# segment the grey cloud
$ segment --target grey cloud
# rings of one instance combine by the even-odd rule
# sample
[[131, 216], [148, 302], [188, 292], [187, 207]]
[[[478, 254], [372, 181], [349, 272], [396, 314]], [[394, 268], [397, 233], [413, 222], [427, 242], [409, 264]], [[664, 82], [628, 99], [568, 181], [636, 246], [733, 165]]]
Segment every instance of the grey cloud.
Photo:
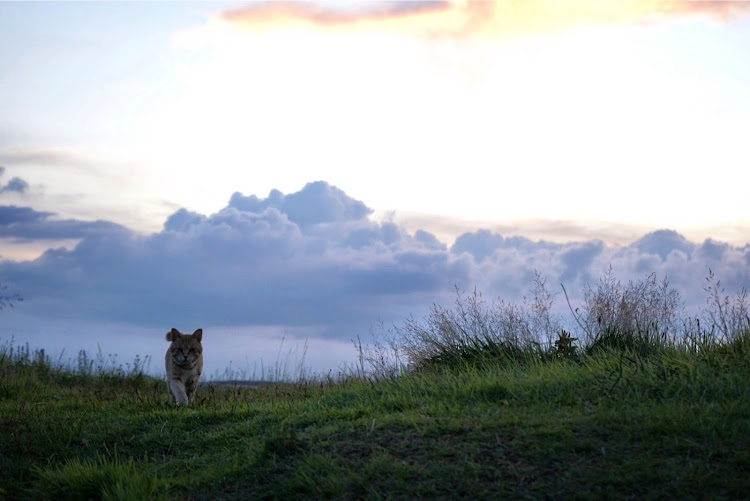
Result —
[[721, 254], [706, 252], [702, 247], [683, 239], [681, 235], [668, 235], [669, 239], [678, 244], [677, 248], [670, 246], [659, 247], [661, 254], [652, 251], [644, 252], [635, 244], [618, 249], [606, 249], [593, 262], [591, 268], [594, 277], [601, 276], [608, 267], [612, 266], [615, 275], [624, 281], [643, 277], [654, 272], [660, 277], [666, 277], [682, 296], [687, 309], [693, 311], [706, 305], [706, 294], [703, 287], [710, 268], [730, 293], [735, 293], [741, 289], [750, 287], [750, 262], [747, 257], [750, 253], [750, 247], [736, 247], [727, 244]]
[[465, 252], [473, 256], [476, 261], [479, 262], [492, 257], [497, 251], [502, 249], [509, 250], [515, 250], [522, 253], [532, 253], [546, 249], [546, 250], [559, 249], [561, 244], [550, 243], [543, 240], [535, 241], [519, 236], [503, 237], [502, 235], [483, 229], [475, 232], [465, 233], [459, 236], [454, 243], [450, 250], [452, 254], [460, 254]]
[[7, 192], [11, 192], [24, 193], [28, 190], [29, 186], [27, 182], [20, 178], [14, 176], [4, 187], [0, 188], [0, 193]]
[[695, 248], [695, 244], [691, 243], [683, 236], [672, 230], [659, 230], [648, 234], [632, 244], [635, 247], [642, 253], [654, 254], [658, 256], [663, 260], [673, 251], [681, 251], [688, 255], [692, 253]]
[[266, 199], [260, 199], [254, 195], [246, 197], [239, 193], [235, 193], [231, 198], [229, 206], [243, 211], [259, 212], [268, 207], [272, 207], [287, 215], [290, 220], [302, 226], [346, 220], [360, 220], [368, 216], [372, 211], [365, 204], [346, 195], [342, 190], [323, 181], [309, 183], [299, 192], [287, 196], [277, 190], [273, 190]]
[[[24, 180], [18, 177], [12, 177], [9, 181], [5, 186], [0, 186], [0, 194], [6, 192], [14, 192], [23, 194], [27, 192], [29, 188], [29, 184]], [[4, 175], [6, 168], [0, 164], [0, 178]]]
[[20, 207], [12, 205], [10, 206], [0, 206], [0, 228], [21, 224], [26, 224], [46, 219], [54, 213], [48, 212], [43, 212], [37, 211], [29, 207]]
[[708, 239], [696, 249], [696, 254], [700, 257], [708, 261], [720, 261], [725, 256], [726, 252], [730, 250], [730, 246], [728, 244], [719, 242], [709, 239]]
[[181, 208], [170, 216], [169, 216], [163, 226], [165, 231], [171, 231], [184, 232], [188, 231], [191, 227], [201, 223], [206, 220], [206, 217], [200, 214]]
[[[59, 315], [78, 315], [135, 323], [197, 322], [202, 324], [247, 323], [298, 325], [367, 325], [392, 310], [399, 318], [407, 314], [411, 300], [404, 297], [431, 296], [458, 280], [464, 280], [465, 266], [455, 265], [446, 252], [435, 250], [393, 224], [372, 222], [362, 216], [370, 210], [331, 185], [314, 183], [298, 193], [285, 196], [274, 192], [266, 199], [233, 196], [229, 206], [208, 217], [182, 209], [169, 216], [162, 231], [148, 236], [127, 232], [85, 236], [73, 250], [51, 250], [33, 262], [0, 264], [0, 274], [13, 280], [29, 296], [28, 306]], [[49, 213], [35, 216], [44, 225]]]
[[357, 249], [382, 245], [387, 247], [401, 242], [406, 236], [396, 224], [386, 222], [379, 226], [368, 225], [364, 227], [359, 227], [351, 231], [343, 242], [347, 246]]
[[[24, 192], [28, 191], [29, 185], [26, 181], [18, 177], [12, 177], [9, 181], [5, 186], [0, 187], [0, 193], [7, 192], [26, 193]], [[4, 166], [0, 166], [0, 177], [4, 176], [5, 170], [6, 170]]]
[[596, 257], [600, 255], [605, 249], [604, 243], [600, 241], [591, 241], [569, 247], [562, 251], [560, 259], [565, 266], [560, 276], [560, 280], [564, 282], [569, 282], [582, 275], [586, 280], [591, 278], [587, 272]]
[[6, 237], [29, 240], [34, 239], [71, 239], [102, 236], [121, 232], [130, 233], [125, 227], [111, 222], [99, 220], [91, 222], [68, 219], [64, 220], [49, 219], [55, 214], [50, 212], [40, 212], [28, 207], [8, 206], [0, 206], [0, 237]]
[[583, 283], [594, 282], [611, 266], [621, 280], [636, 279], [653, 272], [668, 278], [694, 307], [706, 302], [701, 287], [710, 266], [730, 291], [750, 284], [750, 245], [740, 248], [709, 240], [697, 246], [675, 232], [657, 231], [623, 247], [608, 247], [598, 240], [560, 244], [501, 235], [485, 230], [461, 235], [449, 249], [431, 234], [421, 230], [411, 234], [395, 223], [370, 221], [368, 207], [328, 183], [316, 182], [289, 196], [274, 190], [265, 199], [236, 193], [224, 209], [208, 216], [181, 209], [168, 217], [161, 232], [143, 236], [109, 222], [55, 221], [52, 213], [39, 212], [27, 207], [0, 206], [0, 235], [78, 236], [80, 243], [73, 249], [50, 250], [36, 260], [23, 262], [0, 261], [0, 280], [10, 283], [28, 299], [23, 308], [36, 314], [78, 317], [146, 325], [249, 325], [324, 326], [329, 334], [348, 339], [378, 320], [398, 322], [411, 313], [417, 315], [434, 302], [450, 301], [455, 286], [465, 290], [475, 287], [489, 297], [517, 300], [527, 293], [537, 271], [546, 277], [551, 290], [560, 293], [558, 284], [563, 281], [573, 300], [579, 300]]
[[431, 233], [423, 230], [417, 230], [414, 235], [416, 240], [429, 249], [434, 250], [440, 251], [444, 251], [447, 249], [446, 245], [439, 241], [437, 237]]
[[609, 247], [599, 240], [559, 244], [516, 237], [507, 238], [486, 230], [460, 235], [451, 249], [451, 253], [471, 256], [473, 265], [469, 274], [471, 281], [470, 286], [477, 286], [488, 294], [512, 300], [519, 300], [528, 289], [537, 271], [547, 278], [554, 292], [562, 292], [556, 284], [563, 283], [574, 301], [580, 301], [584, 284], [595, 284], [611, 265], [620, 280], [627, 281], [642, 278], [652, 273], [668, 278], [683, 296], [685, 306], [693, 311], [705, 305], [705, 291], [701, 290], [710, 268], [730, 292], [750, 287], [750, 245], [735, 247], [728, 244], [709, 240], [700, 245], [691, 242], [677, 232], [665, 230], [650, 233], [630, 244], [620, 247]]
[[451, 248], [451, 253], [458, 254], [465, 252], [473, 256], [477, 262], [481, 261], [490, 256], [497, 249], [503, 245], [504, 241], [502, 236], [491, 232], [487, 230], [479, 230], [473, 233], [466, 233], [458, 237]]
[[372, 212], [364, 203], [349, 197], [341, 190], [324, 182], [320, 181], [307, 184], [300, 192], [286, 196], [280, 209], [287, 214], [292, 221], [302, 225], [345, 220], [357, 220], [362, 219]]

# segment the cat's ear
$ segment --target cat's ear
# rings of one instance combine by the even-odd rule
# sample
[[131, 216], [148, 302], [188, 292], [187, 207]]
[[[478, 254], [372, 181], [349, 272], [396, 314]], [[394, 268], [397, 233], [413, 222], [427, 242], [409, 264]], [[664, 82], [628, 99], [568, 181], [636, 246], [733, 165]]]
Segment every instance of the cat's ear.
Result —
[[193, 333], [193, 337], [198, 341], [200, 342], [202, 339], [202, 329], [200, 328]]
[[178, 338], [180, 334], [178, 330], [172, 327], [171, 331], [166, 334], [166, 340], [169, 341], [173, 341]]

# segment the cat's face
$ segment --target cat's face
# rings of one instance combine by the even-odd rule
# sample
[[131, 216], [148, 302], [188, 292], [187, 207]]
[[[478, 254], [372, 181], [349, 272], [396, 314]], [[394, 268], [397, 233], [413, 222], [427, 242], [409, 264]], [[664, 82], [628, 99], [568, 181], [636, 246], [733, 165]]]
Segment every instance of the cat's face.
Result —
[[182, 334], [174, 328], [167, 334], [166, 339], [172, 342], [169, 349], [172, 359], [177, 366], [191, 366], [201, 357], [202, 351], [201, 338], [202, 340], [202, 329], [196, 330], [192, 335]]

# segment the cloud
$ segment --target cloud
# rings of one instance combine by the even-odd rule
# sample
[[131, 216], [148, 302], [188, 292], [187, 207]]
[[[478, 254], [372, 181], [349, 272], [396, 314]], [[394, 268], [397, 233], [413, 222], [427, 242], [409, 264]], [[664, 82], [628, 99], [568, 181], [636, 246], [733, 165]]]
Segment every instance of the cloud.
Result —
[[728, 252], [731, 252], [731, 247], [725, 243], [719, 242], [710, 239], [706, 239], [696, 250], [696, 255], [707, 261], [720, 262]]
[[332, 26], [348, 25], [371, 21], [385, 21], [395, 19], [401, 19], [422, 14], [445, 10], [449, 6], [449, 2], [439, 1], [411, 2], [384, 2], [359, 4], [355, 6], [348, 6], [344, 4], [325, 6], [308, 2], [282, 1], [262, 2], [249, 5], [245, 7], [224, 12], [221, 17], [228, 21], [253, 25], [293, 20], [317, 25]]
[[480, 262], [488, 258], [492, 257], [494, 253], [500, 250], [528, 252], [534, 250], [555, 248], [556, 249], [560, 248], [559, 245], [543, 241], [534, 242], [526, 238], [517, 236], [504, 237], [499, 234], [488, 230], [482, 229], [475, 232], [464, 233], [458, 237], [450, 250], [452, 254], [460, 254], [465, 252], [471, 255], [476, 262]]
[[603, 253], [606, 248], [602, 241], [591, 241], [569, 246], [560, 253], [560, 260], [565, 266], [561, 271], [559, 278], [561, 282], [569, 282], [579, 278], [589, 281], [593, 278], [588, 271], [595, 259]]
[[43, 220], [54, 214], [50, 212], [40, 212], [28, 207], [6, 206], [0, 206], [0, 227], [7, 227], [19, 224], [26, 224]]
[[229, 23], [249, 29], [275, 28], [292, 24], [304, 24], [328, 30], [363, 29], [394, 31], [414, 35], [443, 38], [487, 37], [495, 38], [573, 28], [584, 25], [642, 23], [689, 16], [703, 16], [726, 23], [750, 13], [750, 5], [746, 2], [718, 1], [701, 1], [639, 0], [627, 2], [603, 2], [599, 0], [569, 1], [518, 0], [498, 2], [471, 2], [455, 1], [433, 2], [391, 2], [358, 4], [354, 7], [342, 4], [331, 5], [297, 2], [264, 2], [222, 12], [221, 19]]
[[206, 217], [200, 214], [182, 208], [170, 215], [164, 224], [164, 230], [169, 231], [186, 232], [192, 227], [205, 221]]
[[29, 184], [21, 178], [14, 177], [3, 187], [0, 188], [0, 193], [7, 192], [26, 193], [29, 187]]
[[0, 158], [4, 163], [22, 165], [58, 165], [90, 163], [80, 152], [67, 148], [4, 148], [0, 150]]
[[[18, 177], [13, 177], [6, 185], [0, 188], [0, 193], [7, 192], [11, 192], [24, 193], [29, 189], [29, 184], [24, 180]], [[5, 167], [0, 165], [0, 178], [4, 175], [5, 171]]]
[[0, 235], [22, 238], [81, 238], [73, 249], [50, 249], [34, 261], [0, 261], [0, 279], [25, 295], [24, 311], [35, 316], [117, 322], [144, 326], [279, 325], [345, 340], [366, 331], [377, 319], [396, 324], [412, 313], [418, 318], [434, 302], [450, 304], [455, 286], [465, 291], [475, 287], [489, 297], [516, 301], [527, 294], [537, 271], [546, 277], [553, 292], [560, 292], [559, 283], [564, 283], [573, 301], [579, 301], [584, 283], [595, 283], [610, 266], [621, 280], [639, 279], [652, 272], [668, 277], [692, 308], [706, 302], [701, 288], [710, 267], [730, 292], [750, 285], [750, 245], [739, 247], [711, 240], [696, 244], [667, 229], [649, 234], [625, 246], [609, 247], [599, 241], [556, 243], [499, 234], [486, 230], [462, 234], [450, 248], [424, 229], [412, 233], [395, 223], [371, 221], [368, 206], [335, 187], [319, 180], [290, 195], [273, 189], [266, 198], [234, 194], [226, 207], [208, 216], [180, 208], [167, 218], [161, 230], [146, 236], [106, 221], [54, 220], [54, 214], [26, 207], [0, 206]]
[[[4, 146], [0, 141], [0, 161], [7, 166], [21, 166], [37, 168], [48, 168], [63, 169], [97, 178], [104, 178], [112, 175], [101, 172], [102, 159], [93, 157], [86, 153], [74, 148], [44, 147], [32, 147], [22, 148]], [[121, 178], [120, 174], [115, 177]]]
[[553, 243], [542, 240], [533, 241], [522, 237], [504, 237], [487, 229], [460, 235], [449, 251], [455, 255], [471, 256], [468, 287], [476, 286], [491, 296], [498, 296], [511, 300], [520, 300], [527, 292], [537, 271], [547, 278], [554, 291], [561, 292], [556, 284], [563, 283], [573, 299], [579, 301], [585, 284], [595, 285], [599, 279], [610, 267], [622, 281], [636, 280], [653, 273], [666, 278], [675, 286], [683, 297], [686, 308], [695, 311], [705, 304], [706, 297], [702, 288], [710, 268], [721, 279], [727, 291], [733, 293], [750, 286], [750, 244], [740, 247], [708, 239], [701, 244], [694, 244], [675, 231], [661, 230], [647, 234], [627, 245], [610, 247], [597, 240], [579, 242]]
[[477, 232], [471, 233], [466, 233], [458, 237], [451, 248], [451, 253], [458, 254], [466, 252], [471, 255], [475, 261], [479, 262], [491, 256], [493, 252], [503, 246], [504, 240], [502, 236], [491, 232], [487, 230], [478, 230]]
[[[21, 263], [5, 262], [0, 267], [0, 274], [19, 286], [33, 307], [55, 315], [72, 315], [136, 323], [190, 323], [210, 324], [237, 323], [299, 325], [366, 325], [391, 311], [404, 317], [416, 298], [433, 298], [436, 290], [448, 290], [458, 280], [464, 281], [465, 266], [442, 250], [433, 236], [423, 231], [417, 239], [392, 223], [375, 223], [364, 217], [371, 211], [361, 202], [351, 198], [334, 186], [318, 181], [289, 196], [273, 190], [266, 199], [235, 194], [227, 207], [208, 217], [181, 208], [167, 219], [161, 232], [146, 236], [83, 222], [68, 221], [68, 226], [78, 225], [90, 231], [73, 250], [52, 249], [36, 260]], [[28, 224], [21, 226], [5, 225], [6, 233], [17, 236], [44, 235], [56, 227], [49, 214], [21, 208], [15, 219], [26, 218]], [[341, 327], [339, 332], [354, 333]]]
[[246, 197], [240, 193], [236, 193], [231, 197], [229, 206], [246, 211], [257, 211], [270, 207], [274, 208], [286, 214], [291, 221], [304, 226], [321, 223], [347, 220], [354, 221], [362, 219], [372, 212], [364, 203], [350, 198], [343, 191], [322, 181], [308, 183], [300, 192], [284, 196], [279, 190], [273, 190], [266, 199], [260, 200], [254, 195]]
[[729, 22], [746, 15], [750, 14], [750, 5], [744, 1], [715, 1], [707, 2], [699, 0], [675, 2], [668, 1], [643, 2], [647, 4], [646, 9], [652, 10], [655, 14], [665, 16], [699, 15], [704, 16], [708, 16], [724, 22]]
[[91, 238], [118, 233], [130, 233], [126, 228], [118, 224], [102, 220], [89, 222], [70, 219], [62, 220], [52, 219], [54, 213], [37, 211], [29, 207], [0, 206], [0, 237], [13, 238], [23, 240], [44, 239], [55, 240], [66, 239]]
[[674, 251], [682, 252], [687, 255], [690, 255], [696, 246], [690, 242], [683, 236], [672, 230], [659, 230], [646, 235], [631, 245], [636, 248], [643, 254], [654, 254], [665, 260], [670, 253]]
[[420, 229], [416, 231], [414, 236], [416, 240], [429, 249], [439, 251], [446, 251], [446, 245], [440, 242], [436, 236], [426, 231]]

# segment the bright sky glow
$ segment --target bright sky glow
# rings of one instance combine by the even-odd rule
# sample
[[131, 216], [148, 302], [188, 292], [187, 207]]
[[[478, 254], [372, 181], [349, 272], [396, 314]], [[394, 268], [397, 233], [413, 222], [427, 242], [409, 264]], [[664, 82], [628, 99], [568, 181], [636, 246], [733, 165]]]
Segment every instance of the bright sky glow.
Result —
[[234, 191], [263, 196], [275, 187], [287, 193], [322, 178], [371, 206], [384, 218], [432, 220], [435, 233], [450, 220], [489, 224], [522, 223], [534, 234], [532, 221], [559, 220], [645, 229], [672, 228], [700, 238], [711, 236], [739, 243], [750, 224], [750, 207], [746, 193], [749, 156], [744, 136], [750, 124], [750, 68], [744, 60], [750, 48], [749, 5], [713, 2], [545, 2], [365, 3], [346, 8], [341, 4], [201, 4], [177, 2], [165, 4], [2, 4], [1, 103], [0, 165], [31, 182], [40, 207], [66, 215], [87, 218], [104, 216], [143, 231], [155, 231], [177, 206], [208, 213], [220, 209]]

